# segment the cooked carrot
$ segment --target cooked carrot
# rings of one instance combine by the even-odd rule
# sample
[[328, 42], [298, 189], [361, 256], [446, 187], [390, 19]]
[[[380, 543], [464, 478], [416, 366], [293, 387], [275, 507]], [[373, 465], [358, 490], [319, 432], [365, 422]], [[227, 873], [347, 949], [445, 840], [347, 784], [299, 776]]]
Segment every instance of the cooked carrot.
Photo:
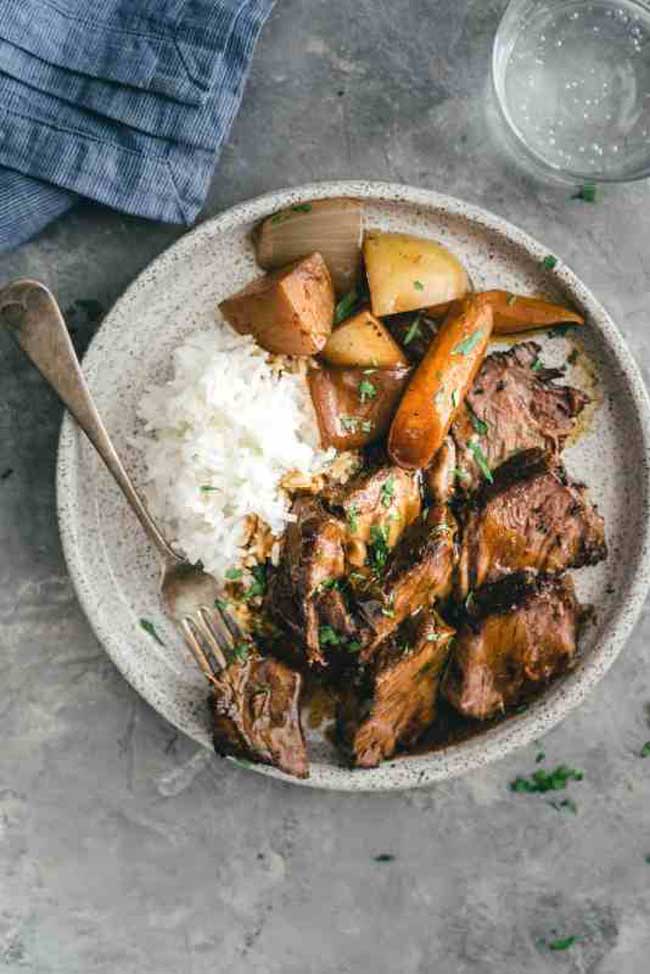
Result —
[[479, 297], [491, 305], [494, 316], [494, 335], [507, 335], [564, 323], [583, 324], [585, 319], [576, 312], [562, 306], [554, 304], [540, 298], [517, 295], [503, 290], [493, 290], [480, 293]]
[[493, 328], [493, 314], [491, 305], [474, 295], [470, 295], [452, 304], [448, 315], [411, 380], [402, 399], [390, 429], [387, 451], [394, 462], [408, 470], [426, 467], [442, 444], [456, 413], [473, 381], [484, 357]]

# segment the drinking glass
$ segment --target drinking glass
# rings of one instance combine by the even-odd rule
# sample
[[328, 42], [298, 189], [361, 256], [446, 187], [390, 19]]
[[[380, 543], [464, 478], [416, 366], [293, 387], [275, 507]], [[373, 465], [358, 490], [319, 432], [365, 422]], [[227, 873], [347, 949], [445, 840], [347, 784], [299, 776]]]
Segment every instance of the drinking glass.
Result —
[[522, 156], [558, 179], [573, 182], [614, 182], [650, 177], [650, 2], [638, 0], [511, 0], [500, 24], [494, 43], [492, 66], [494, 90], [510, 141]]

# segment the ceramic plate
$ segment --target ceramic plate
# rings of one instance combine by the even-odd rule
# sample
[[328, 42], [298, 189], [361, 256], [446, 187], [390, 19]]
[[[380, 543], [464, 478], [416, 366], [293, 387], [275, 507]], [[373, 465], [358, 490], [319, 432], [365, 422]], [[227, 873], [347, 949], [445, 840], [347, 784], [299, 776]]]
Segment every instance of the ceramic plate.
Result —
[[[210, 326], [219, 300], [241, 287], [258, 273], [249, 236], [252, 225], [273, 211], [301, 201], [331, 196], [353, 196], [364, 200], [366, 226], [405, 231], [435, 238], [448, 246], [465, 264], [477, 289], [500, 287], [523, 293], [540, 292], [581, 309], [589, 323], [577, 337], [541, 337], [544, 359], [551, 364], [562, 362], [576, 341], [580, 352], [567, 380], [586, 389], [597, 400], [582, 435], [564, 453], [571, 475], [586, 482], [605, 519], [610, 555], [603, 564], [574, 573], [580, 600], [598, 607], [581, 638], [581, 659], [575, 670], [551, 686], [528, 710], [470, 739], [428, 754], [394, 759], [371, 771], [344, 768], [322, 729], [310, 732], [311, 776], [306, 783], [316, 787], [355, 790], [398, 789], [435, 782], [484, 765], [542, 735], [578, 704], [606, 671], [622, 647], [640, 610], [648, 586], [650, 413], [644, 384], [619, 332], [603, 307], [560, 259], [551, 271], [542, 264], [548, 249], [497, 216], [443, 195], [399, 185], [359, 182], [322, 183], [278, 192], [238, 205], [194, 230], [154, 261], [129, 288], [103, 322], [84, 359], [84, 370], [104, 420], [135, 479], [142, 484], [143, 472], [132, 438], [139, 431], [135, 407], [145, 388], [169, 375], [172, 350], [192, 332]], [[163, 616], [157, 592], [158, 568], [155, 554], [101, 463], [69, 417], [63, 423], [58, 462], [58, 510], [66, 560], [81, 602], [107, 652], [134, 688], [177, 728], [204, 745], [210, 746], [205, 685], [172, 625]], [[165, 645], [160, 647], [138, 624], [141, 617], [154, 621]], [[257, 772], [286, 778], [277, 771], [257, 765]]]

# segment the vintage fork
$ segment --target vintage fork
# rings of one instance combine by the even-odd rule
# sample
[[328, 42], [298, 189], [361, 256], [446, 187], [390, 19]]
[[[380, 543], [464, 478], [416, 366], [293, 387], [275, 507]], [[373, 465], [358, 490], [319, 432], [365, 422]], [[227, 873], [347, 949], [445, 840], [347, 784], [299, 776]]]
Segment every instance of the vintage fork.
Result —
[[225, 668], [242, 634], [235, 621], [223, 607], [219, 583], [213, 576], [179, 556], [165, 539], [135, 487], [114, 447], [89, 391], [60, 309], [53, 295], [44, 284], [30, 280], [19, 280], [0, 290], [0, 319], [20, 347], [60, 399], [89, 439], [115, 480], [158, 553], [161, 561], [161, 598], [167, 614], [177, 623], [196, 662], [208, 680], [214, 684], [219, 672]]

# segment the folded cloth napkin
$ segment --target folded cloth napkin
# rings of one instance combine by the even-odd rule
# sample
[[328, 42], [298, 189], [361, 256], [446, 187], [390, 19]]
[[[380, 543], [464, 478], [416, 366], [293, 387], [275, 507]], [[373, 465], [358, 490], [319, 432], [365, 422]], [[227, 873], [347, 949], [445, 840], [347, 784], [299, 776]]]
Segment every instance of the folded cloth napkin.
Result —
[[274, 0], [56, 0], [0, 0], [0, 250], [17, 245], [84, 196], [129, 213], [171, 222], [192, 223], [204, 201], [215, 161], [239, 106], [255, 44]]

